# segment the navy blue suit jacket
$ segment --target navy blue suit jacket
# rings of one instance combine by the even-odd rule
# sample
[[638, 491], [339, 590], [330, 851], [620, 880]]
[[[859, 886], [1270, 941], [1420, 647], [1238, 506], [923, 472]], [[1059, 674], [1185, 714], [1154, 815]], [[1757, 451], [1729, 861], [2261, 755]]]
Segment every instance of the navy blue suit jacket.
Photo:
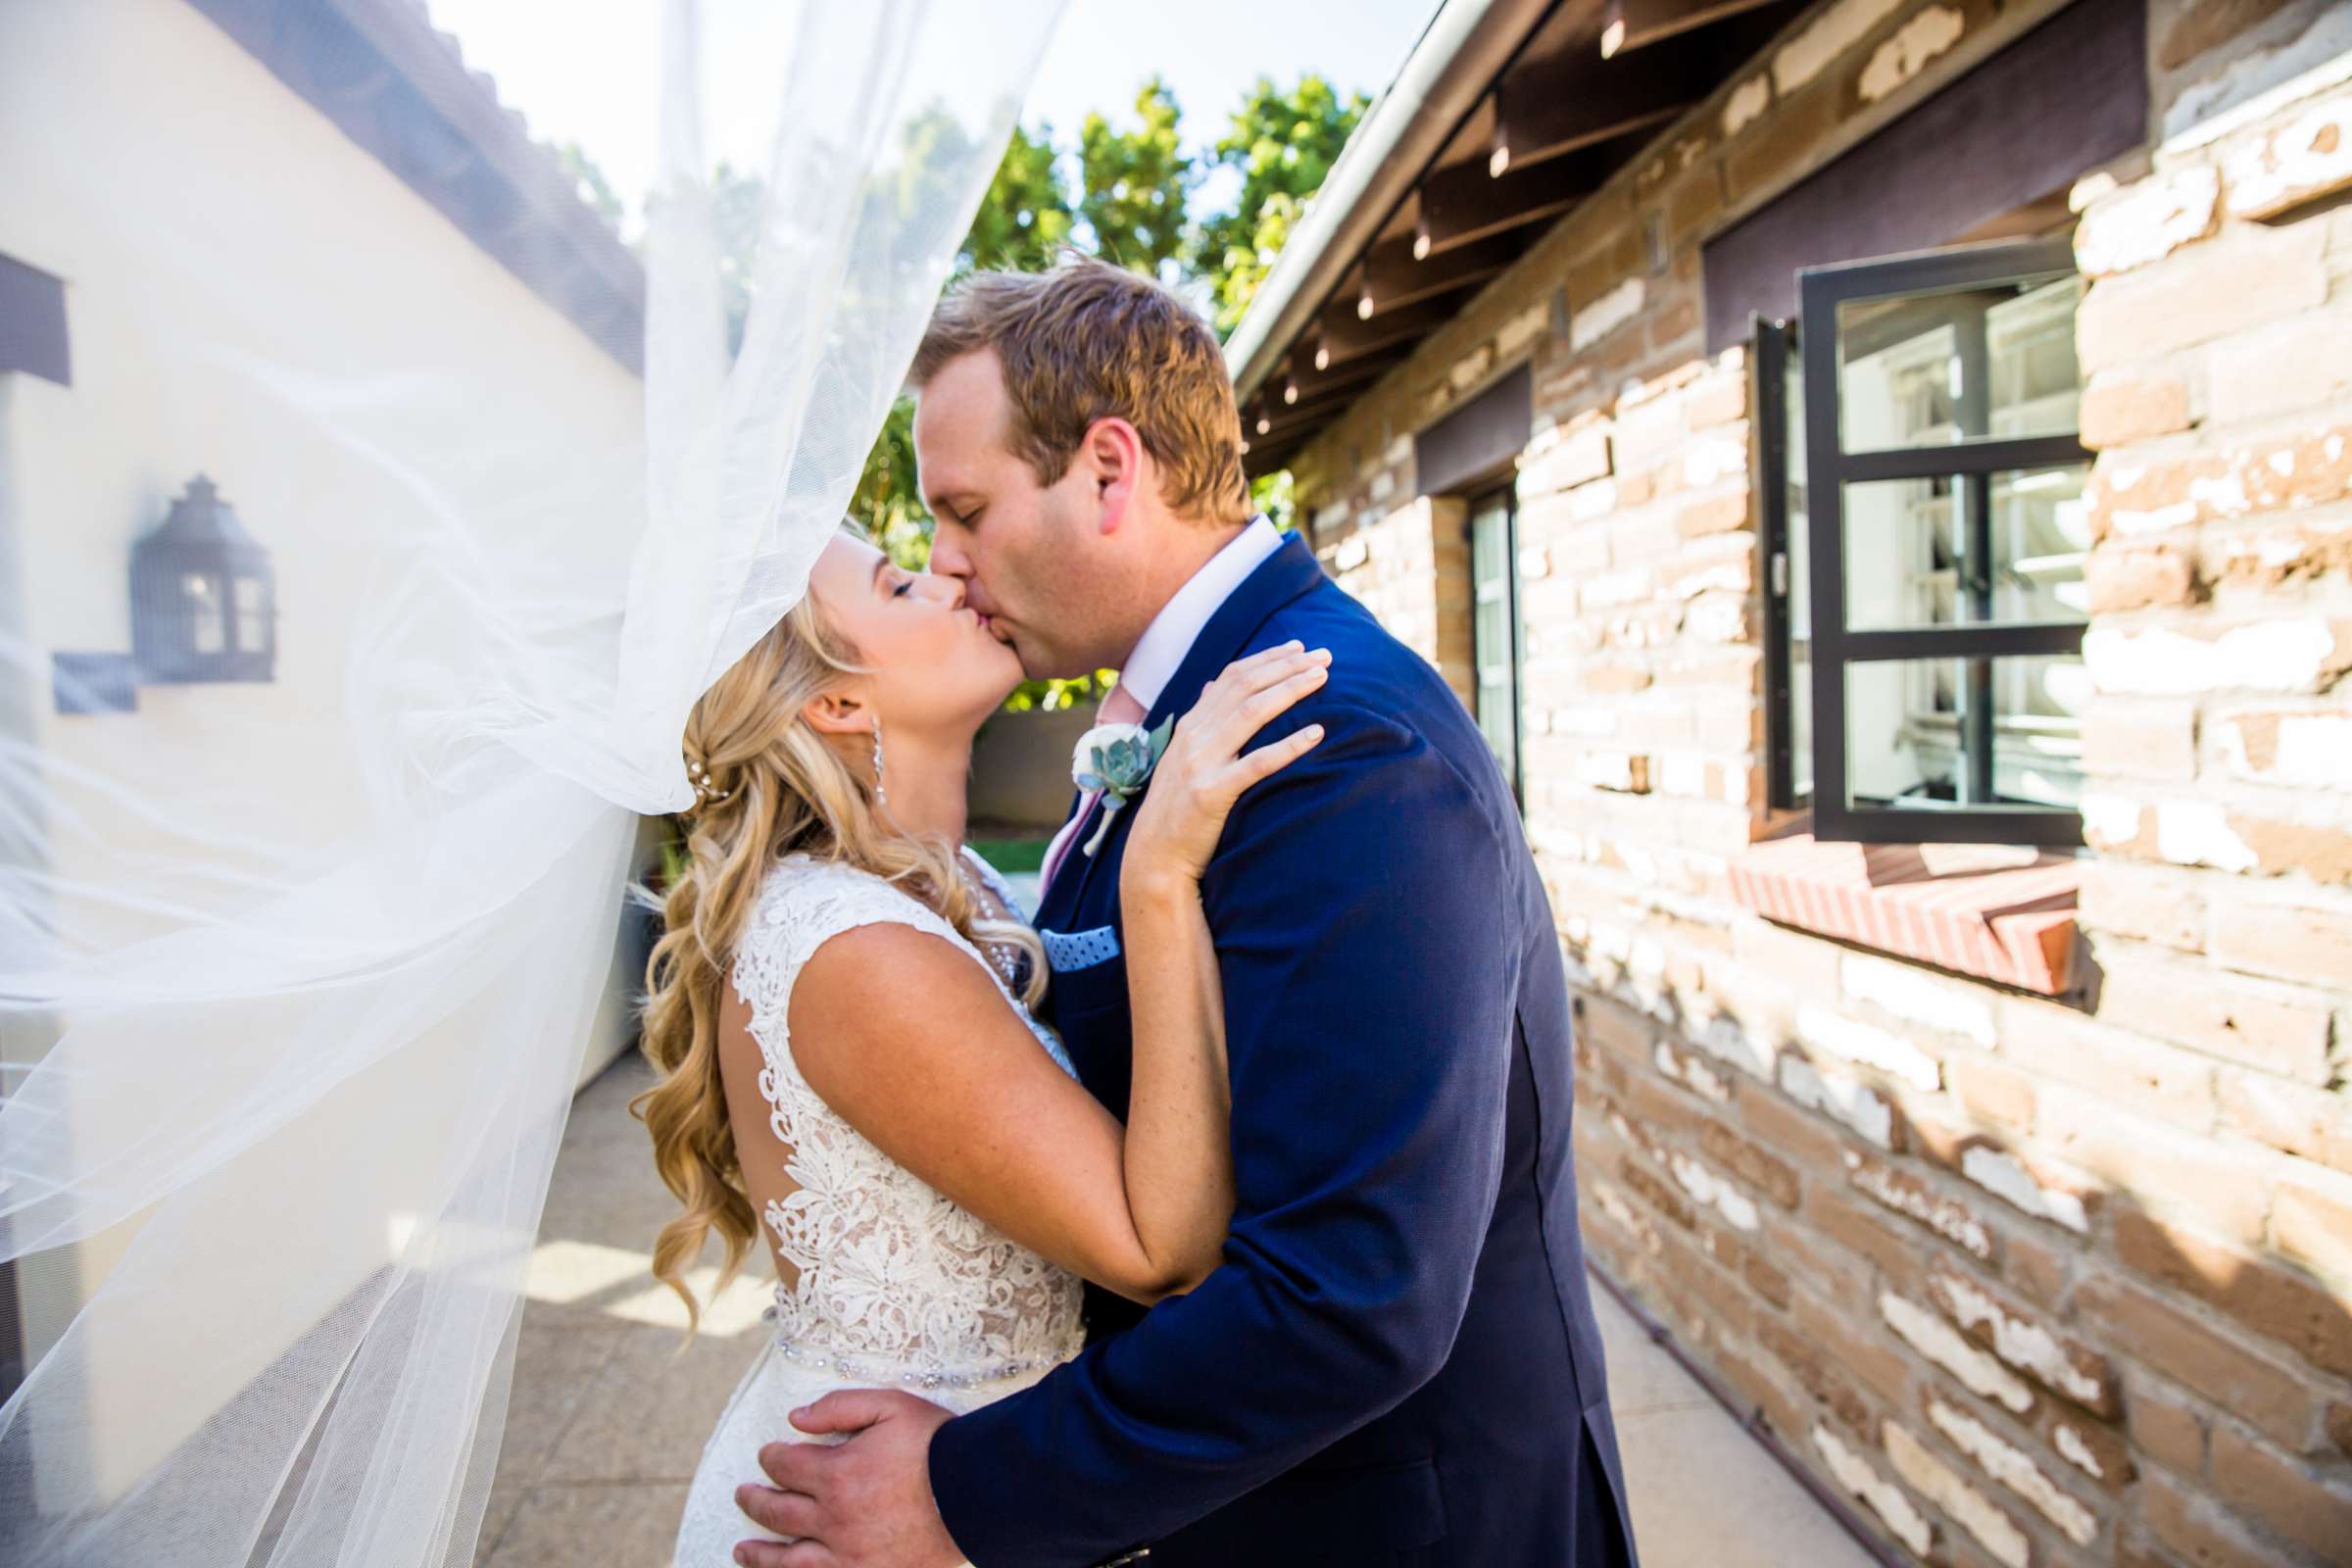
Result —
[[[1242, 799], [1201, 885], [1224, 979], [1238, 1202], [1222, 1264], [1199, 1289], [1145, 1312], [1104, 1293], [1089, 1293], [1089, 1347], [1031, 1390], [945, 1424], [930, 1448], [932, 1487], [949, 1531], [978, 1568], [1081, 1568], [1150, 1545], [1152, 1568], [1386, 1563], [1518, 1568], [1631, 1563], [1621, 1474], [1582, 1256], [1571, 1157], [1571, 1016], [1555, 930], [1507, 782], [1463, 705], [1425, 661], [1395, 640], [1291, 538], [1214, 614], [1146, 723], [1185, 711], [1231, 660], [1294, 638], [1335, 653], [1328, 686], [1268, 728], [1266, 741], [1312, 721], [1327, 726], [1319, 748]], [[1053, 976], [1053, 1013], [1089, 1091], [1123, 1115], [1130, 1082], [1132, 1035], [1122, 959], [1114, 957]], [[1124, 811], [1093, 858], [1073, 853], [1044, 899], [1039, 927], [1071, 934], [1118, 926]]]

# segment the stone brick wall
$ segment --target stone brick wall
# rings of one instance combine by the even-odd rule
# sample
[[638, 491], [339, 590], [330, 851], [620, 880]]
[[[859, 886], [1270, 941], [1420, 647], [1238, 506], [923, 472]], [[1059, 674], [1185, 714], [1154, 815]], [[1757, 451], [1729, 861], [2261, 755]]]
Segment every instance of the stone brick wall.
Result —
[[[2180, 1347], [2170, 1363], [2142, 1350], [2133, 1369], [2167, 1446], [2146, 1451], [2142, 1486], [2151, 1530], [2184, 1558], [2258, 1561], [2257, 1536], [2352, 1558], [2352, 1128], [2343, 1080], [2352, 1038], [2352, 57], [2158, 147], [2152, 173], [2086, 206], [2076, 243], [2090, 286], [2078, 332], [2086, 382], [2084, 441], [2094, 447], [2091, 581], [2097, 613], [2084, 645], [2097, 692], [2089, 718], [2086, 833], [2096, 852], [2082, 911], [2105, 977], [2097, 1011], [2134, 1074], [2130, 1104], [2213, 1174], [2184, 1192], [2150, 1188], [2129, 1125], [2109, 1114], [2080, 1160], [2135, 1200], [2114, 1205], [2112, 1241], [2131, 1277], [2102, 1287], [2119, 1335]], [[2083, 1142], [2062, 1123], [2053, 1142]]]
[[[1465, 705], [1475, 702], [1470, 562], [1466, 500], [1460, 497], [1421, 497], [1402, 500], [1345, 533], [1322, 558], [1333, 578], [1371, 609], [1390, 632], [1437, 666]], [[1411, 442], [1401, 441], [1386, 456], [1391, 464], [1410, 466]], [[1328, 508], [1315, 525], [1326, 533], [1341, 533], [1342, 518]], [[1385, 490], [1373, 508], [1390, 499]]]
[[2352, 52], [2311, 76], [2308, 38], [2336, 24], [2328, 7], [2155, 2], [2149, 23], [2159, 119], [2304, 38], [2301, 87], [2190, 127], [2079, 185], [2084, 442], [2095, 449], [2085, 860], [2081, 915], [2088, 988], [2063, 1001], [2008, 990], [1761, 920], [1733, 900], [1729, 864], [1783, 824], [1764, 805], [1761, 618], [1747, 356], [1702, 352], [1699, 241], [2051, 8], [1949, 0], [1830, 0], [1680, 123], [1379, 385], [1293, 466], [1313, 541], [1331, 568], [1400, 627], [1437, 625], [1457, 588], [1406, 579], [1460, 520], [1414, 500], [1410, 434], [1532, 355], [1538, 418], [1519, 467], [1528, 824], [1580, 997], [1578, 1142], [1591, 1252], [1889, 1541], [1924, 1563], [2196, 1568], [2352, 1561]]

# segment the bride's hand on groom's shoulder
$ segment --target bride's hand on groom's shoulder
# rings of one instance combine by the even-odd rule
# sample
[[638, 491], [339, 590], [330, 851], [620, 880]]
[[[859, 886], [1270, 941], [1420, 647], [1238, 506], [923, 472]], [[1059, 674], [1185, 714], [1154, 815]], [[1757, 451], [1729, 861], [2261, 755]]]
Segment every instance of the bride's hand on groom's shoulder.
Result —
[[1198, 884], [1216, 846], [1227, 818], [1243, 793], [1311, 750], [1324, 736], [1321, 725], [1309, 725], [1245, 756], [1244, 749], [1266, 725], [1325, 684], [1332, 657], [1328, 649], [1307, 650], [1295, 640], [1235, 662], [1204, 689], [1196, 706], [1179, 720], [1145, 791], [1127, 843], [1121, 873], [1122, 889], [1145, 892], [1152, 885]]

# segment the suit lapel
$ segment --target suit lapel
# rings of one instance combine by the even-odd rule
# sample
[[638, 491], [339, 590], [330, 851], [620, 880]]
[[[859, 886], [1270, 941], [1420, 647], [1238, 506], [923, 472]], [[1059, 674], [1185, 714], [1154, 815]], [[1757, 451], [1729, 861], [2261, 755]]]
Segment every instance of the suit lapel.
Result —
[[[1034, 918], [1038, 929], [1070, 930], [1066, 911], [1071, 906], [1067, 894], [1077, 883], [1079, 873], [1071, 862], [1077, 858], [1088, 828], [1082, 823], [1054, 876], [1043, 886]], [[1072, 817], [1085, 811], [1087, 801], [1084, 792], [1074, 792], [1071, 806], [1065, 815], [1065, 827]]]
[[[1143, 722], [1150, 731], [1169, 717], [1190, 710], [1208, 682], [1225, 668], [1270, 616], [1325, 580], [1323, 570], [1302, 539], [1294, 532], [1241, 583], [1210, 617]], [[1085, 857], [1082, 848], [1095, 829], [1090, 822], [1075, 840], [1048, 900], [1066, 920], [1083, 907], [1099, 862], [1113, 858], [1124, 832], [1124, 823], [1116, 818], [1094, 858]], [[1070, 886], [1066, 901], [1059, 892], [1065, 882]], [[1119, 817], [1130, 815], [1132, 805]]]
[[1321, 567], [1299, 535], [1293, 533], [1242, 582], [1206, 623], [1144, 722], [1147, 729], [1154, 728], [1165, 718], [1191, 710], [1204, 686], [1237, 658], [1250, 638], [1272, 614], [1326, 580]]

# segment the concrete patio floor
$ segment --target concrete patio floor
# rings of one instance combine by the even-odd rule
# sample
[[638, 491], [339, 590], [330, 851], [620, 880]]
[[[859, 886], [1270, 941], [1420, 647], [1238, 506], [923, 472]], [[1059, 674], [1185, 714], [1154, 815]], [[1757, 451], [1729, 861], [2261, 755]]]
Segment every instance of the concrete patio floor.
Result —
[[[683, 1307], [649, 1275], [651, 1242], [675, 1205], [653, 1172], [643, 1131], [625, 1104], [652, 1081], [651, 1069], [632, 1052], [582, 1091], [571, 1111], [532, 1265], [505, 1437], [476, 1560], [484, 1568], [664, 1568], [688, 1481], [726, 1398], [759, 1347], [770, 1271], [759, 1258], [705, 1316], [701, 1332], [685, 1340]], [[1639, 1547], [1646, 1568], [1864, 1567], [1871, 1560], [1613, 1300], [1596, 1291]]]

